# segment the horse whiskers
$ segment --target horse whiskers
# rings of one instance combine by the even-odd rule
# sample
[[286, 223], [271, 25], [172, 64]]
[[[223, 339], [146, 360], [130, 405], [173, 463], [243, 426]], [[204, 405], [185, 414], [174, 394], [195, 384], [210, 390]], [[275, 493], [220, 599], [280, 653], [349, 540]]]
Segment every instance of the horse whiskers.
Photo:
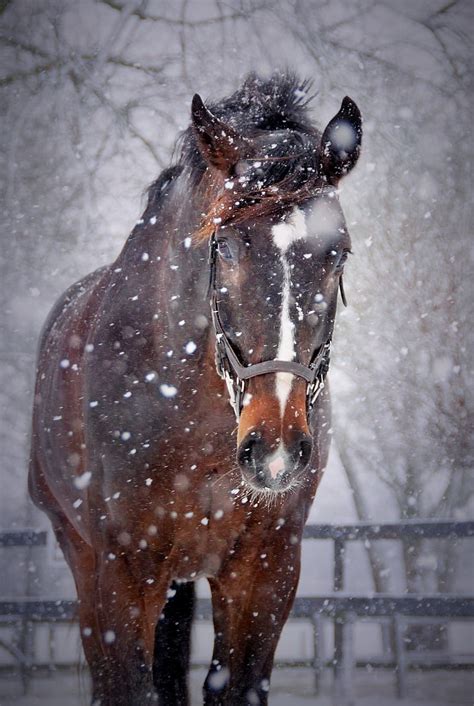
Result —
[[262, 502], [265, 509], [269, 509], [273, 507], [279, 502], [287, 498], [290, 494], [294, 493], [300, 488], [304, 486], [304, 481], [301, 479], [295, 479], [288, 487], [282, 490], [267, 488], [256, 488], [252, 486], [244, 479], [244, 486], [240, 492], [240, 494], [236, 496], [236, 499], [248, 497], [250, 503], [258, 505]]
[[250, 489], [248, 494], [249, 494], [250, 503], [258, 506], [262, 502], [264, 509], [269, 509], [277, 504], [277, 500], [280, 500], [283, 494], [275, 492], [268, 488], [259, 489], [253, 488], [249, 486]]
[[211, 487], [213, 488], [216, 484], [220, 482], [225, 478], [231, 474], [235, 472], [239, 472], [238, 466], [234, 466], [228, 471], [222, 475], [218, 475], [216, 479], [211, 483]]

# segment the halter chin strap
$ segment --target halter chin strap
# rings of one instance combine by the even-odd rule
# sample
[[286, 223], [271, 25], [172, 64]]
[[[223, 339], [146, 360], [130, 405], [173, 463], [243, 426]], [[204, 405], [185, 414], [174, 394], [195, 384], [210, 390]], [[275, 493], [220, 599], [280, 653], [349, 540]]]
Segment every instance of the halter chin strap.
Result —
[[281, 372], [292, 374], [305, 380], [307, 385], [307, 414], [311, 410], [325, 385], [325, 380], [329, 367], [331, 337], [314, 352], [309, 366], [300, 363], [275, 359], [248, 365], [243, 365], [234, 349], [225, 332], [219, 314], [216, 284], [217, 242], [215, 234], [210, 239], [209, 252], [209, 290], [212, 321], [216, 337], [216, 364], [217, 372], [226, 382], [232, 407], [238, 421], [242, 409], [245, 392], [245, 384], [248, 379], [262, 375]]

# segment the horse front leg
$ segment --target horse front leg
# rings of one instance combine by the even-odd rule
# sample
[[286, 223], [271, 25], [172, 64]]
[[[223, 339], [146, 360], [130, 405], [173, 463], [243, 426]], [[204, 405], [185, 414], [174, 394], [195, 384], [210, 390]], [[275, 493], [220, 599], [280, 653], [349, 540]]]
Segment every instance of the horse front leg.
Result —
[[97, 558], [94, 549], [84, 542], [62, 513], [53, 511], [49, 513], [56, 537], [74, 576], [78, 599], [78, 615], [82, 645], [89, 667], [92, 684], [92, 705], [103, 703], [103, 687], [108, 681], [108, 665], [103, 648], [101, 631], [99, 625], [97, 609], [98, 581], [97, 570]]
[[159, 706], [188, 706], [189, 702], [188, 685], [187, 681], [190, 661], [191, 631], [195, 600], [193, 583], [173, 583], [171, 589], [176, 592], [167, 603], [158, 621], [155, 633], [155, 645], [153, 667], [153, 678], [158, 697]]
[[95, 640], [100, 642], [105, 668], [100, 673], [91, 665], [94, 694], [100, 706], [145, 706], [157, 703], [157, 697], [153, 683], [152, 670], [155, 626], [166, 599], [166, 582], [144, 577], [142, 583], [133, 575], [125, 558], [107, 552], [98, 569], [96, 604], [97, 624], [91, 629], [97, 629]]
[[271, 554], [262, 547], [258, 554], [229, 563], [224, 573], [211, 581], [215, 634], [215, 642], [212, 663], [204, 687], [204, 706], [267, 706], [268, 695], [275, 650], [282, 630], [292, 606], [298, 583], [300, 568], [300, 544], [284, 543], [284, 552], [280, 541], [278, 549], [272, 548]]

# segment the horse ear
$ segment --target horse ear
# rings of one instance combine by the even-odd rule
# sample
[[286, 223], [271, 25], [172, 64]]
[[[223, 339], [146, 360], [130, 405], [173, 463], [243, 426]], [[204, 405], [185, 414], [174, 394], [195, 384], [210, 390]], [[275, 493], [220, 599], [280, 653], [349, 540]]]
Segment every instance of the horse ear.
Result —
[[339, 112], [331, 120], [324, 131], [321, 142], [321, 160], [322, 172], [329, 183], [336, 185], [341, 177], [348, 173], [355, 165], [359, 156], [362, 138], [362, 121], [361, 114], [355, 102], [346, 96], [343, 100]]
[[231, 127], [214, 116], [204, 103], [199, 95], [195, 94], [192, 101], [192, 122], [199, 149], [205, 161], [220, 170], [228, 173], [239, 159], [239, 151], [243, 141], [242, 137]]

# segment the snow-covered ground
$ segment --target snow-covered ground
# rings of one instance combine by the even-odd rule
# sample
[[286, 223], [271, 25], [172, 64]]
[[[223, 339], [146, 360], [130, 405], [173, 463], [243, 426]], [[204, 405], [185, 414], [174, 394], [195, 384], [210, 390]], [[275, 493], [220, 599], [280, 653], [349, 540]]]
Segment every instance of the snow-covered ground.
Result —
[[[413, 673], [409, 675], [407, 699], [399, 700], [395, 697], [393, 673], [385, 671], [373, 671], [357, 670], [355, 679], [354, 700], [356, 706], [472, 706], [474, 690], [474, 673], [438, 671]], [[85, 706], [89, 703], [86, 679], [75, 673], [62, 673], [46, 677], [37, 678], [31, 683], [28, 695], [22, 696], [19, 681], [11, 679], [0, 680], [0, 706]], [[336, 706], [331, 697], [330, 674], [326, 675], [320, 696], [316, 697], [313, 692], [312, 673], [310, 669], [275, 669], [273, 676], [270, 706]], [[201, 688], [205, 673], [203, 669], [192, 670], [191, 681], [193, 697], [192, 706], [202, 705]]]

